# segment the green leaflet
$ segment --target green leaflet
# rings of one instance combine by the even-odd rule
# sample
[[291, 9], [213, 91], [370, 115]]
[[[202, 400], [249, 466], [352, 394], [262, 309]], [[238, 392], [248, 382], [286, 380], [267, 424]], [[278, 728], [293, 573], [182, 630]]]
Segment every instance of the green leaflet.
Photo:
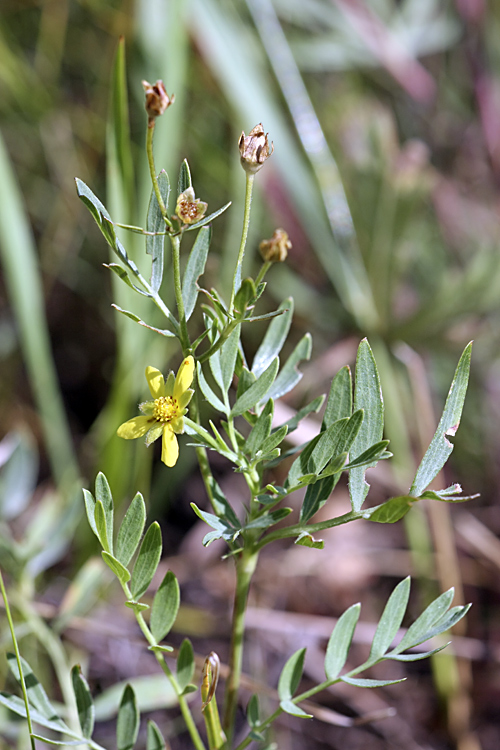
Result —
[[138, 600], [146, 591], [155, 573], [159, 563], [161, 555], [162, 545], [161, 532], [158, 523], [154, 521], [148, 529], [141, 545], [140, 550], [133, 571], [130, 584], [130, 589], [135, 600]]

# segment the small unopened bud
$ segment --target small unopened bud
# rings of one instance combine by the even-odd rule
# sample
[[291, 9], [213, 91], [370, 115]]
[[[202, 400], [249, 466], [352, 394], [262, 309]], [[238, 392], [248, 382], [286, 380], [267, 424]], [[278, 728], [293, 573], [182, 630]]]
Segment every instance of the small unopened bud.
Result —
[[145, 108], [150, 120], [162, 115], [169, 106], [174, 102], [175, 98], [173, 94], [169, 97], [162, 80], [157, 80], [155, 84], [151, 84], [147, 81], [143, 79], [142, 84], [145, 91]]
[[262, 241], [259, 245], [259, 250], [263, 259], [267, 262], [282, 262], [286, 260], [288, 253], [292, 246], [291, 242], [286, 231], [281, 228], [277, 228], [270, 239]]
[[207, 203], [195, 198], [195, 193], [193, 188], [189, 187], [184, 192], [179, 195], [176, 206], [176, 215], [183, 224], [193, 224], [202, 219], [207, 208]]
[[239, 147], [241, 163], [247, 173], [253, 174], [260, 170], [264, 163], [274, 151], [273, 142], [269, 147], [268, 135], [264, 133], [262, 124], [258, 124], [250, 132], [247, 137], [243, 131], [239, 140]]

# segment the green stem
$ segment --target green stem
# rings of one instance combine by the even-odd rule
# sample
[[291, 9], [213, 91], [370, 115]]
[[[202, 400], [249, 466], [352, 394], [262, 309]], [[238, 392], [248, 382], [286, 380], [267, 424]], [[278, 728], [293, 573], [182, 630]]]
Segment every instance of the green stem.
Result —
[[[180, 689], [175, 676], [166, 663], [163, 654], [159, 651], [153, 648], [155, 656], [161, 668], [175, 691], [181, 712], [187, 729], [196, 750], [206, 750], [205, 746], [198, 731], [191, 712], [185, 697]], [[158, 645], [143, 617], [142, 612], [135, 612], [137, 621], [142, 632], [150, 646], [154, 647]], [[121, 585], [128, 600], [132, 600], [132, 596], [129, 588], [126, 583]]]
[[241, 270], [248, 234], [252, 198], [253, 184], [255, 175], [246, 173], [246, 187], [245, 198], [244, 215], [241, 239], [237, 262], [234, 274], [229, 309], [229, 314], [232, 316], [235, 296], [237, 291], [236, 286], [241, 279]]
[[223, 726], [227, 739], [227, 748], [231, 747], [241, 677], [245, 621], [245, 615], [250, 584], [257, 563], [258, 555], [254, 550], [244, 549], [241, 555], [235, 558], [236, 572], [237, 577], [232, 622], [232, 631], [229, 664], [229, 675], [226, 685], [224, 704], [224, 715]]
[[172, 226], [167, 214], [167, 210], [160, 191], [154, 162], [153, 145], [153, 139], [155, 124], [155, 119], [153, 118], [148, 121], [146, 141], [146, 148], [150, 174], [154, 190], [163, 218], [168, 226]]
[[28, 697], [21, 662], [21, 658], [17, 641], [12, 617], [5, 587], [2, 574], [0, 569], [0, 587], [5, 607], [6, 614], [12, 639], [20, 676], [20, 681], [26, 712], [26, 716], [32, 750], [36, 750], [36, 745], [33, 736], [33, 729], [31, 719]]
[[255, 280], [255, 285], [257, 289], [259, 285], [263, 280], [268, 271], [272, 265], [272, 261], [265, 261], [261, 267], [258, 274], [257, 278]]
[[232, 320], [221, 333], [219, 337], [215, 343], [205, 352], [197, 358], [200, 363], [207, 361], [210, 357], [218, 351], [227, 339], [232, 332], [241, 321], [239, 320]]

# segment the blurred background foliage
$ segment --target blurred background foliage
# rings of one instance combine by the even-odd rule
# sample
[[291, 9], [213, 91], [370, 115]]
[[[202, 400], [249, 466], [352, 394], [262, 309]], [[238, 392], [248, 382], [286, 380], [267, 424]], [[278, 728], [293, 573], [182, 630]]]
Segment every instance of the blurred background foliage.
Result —
[[[133, 414], [136, 402], [144, 397], [144, 364], [177, 367], [178, 353], [171, 344], [113, 312], [110, 301], [141, 313], [139, 305], [100, 264], [110, 261], [107, 249], [75, 192], [73, 178], [78, 175], [101, 197], [116, 220], [141, 225], [151, 190], [143, 148], [145, 125], [141, 79], [162, 79], [177, 101], [156, 127], [156, 164], [175, 177], [182, 158], [189, 159], [197, 195], [213, 210], [232, 199], [232, 209], [215, 223], [205, 287], [219, 281], [228, 289], [238, 246], [245, 184], [236, 146], [240, 134], [262, 121], [275, 145], [275, 154], [258, 177], [246, 272], [256, 274], [258, 242], [283, 225], [294, 243], [287, 262], [271, 270], [265, 302], [269, 310], [292, 293], [296, 311], [290, 346], [307, 331], [313, 332], [314, 356], [287, 405], [295, 409], [325, 389], [339, 367], [354, 360], [358, 339], [368, 335], [380, 368], [386, 406], [386, 431], [396, 458], [375, 484], [375, 495], [404, 492], [435, 426], [458, 356], [469, 339], [475, 339], [471, 385], [447, 480], [461, 482], [466, 493], [481, 492], [481, 499], [451, 513], [454, 530], [446, 509], [413, 513], [406, 527], [412, 571], [455, 585], [477, 604], [469, 618], [475, 638], [492, 638], [498, 621], [498, 567], [500, 563], [498, 497], [500, 441], [500, 360], [498, 355], [500, 303], [499, 220], [500, 150], [500, 6], [481, 0], [36, 0], [2, 0], [0, 11], [0, 260], [0, 402], [2, 530], [2, 565], [29, 588], [34, 577], [61, 559], [81, 518], [81, 482], [87, 486], [99, 469], [107, 474], [118, 502], [139, 489], [151, 498], [151, 514], [162, 518], [173, 552], [193, 520], [181, 499], [202, 492], [193, 476], [194, 454], [184, 450], [176, 470], [165, 471], [151, 449], [115, 438], [116, 426]], [[432, 746], [497, 747], [500, 733], [488, 713], [499, 690], [489, 683], [490, 695], [475, 721], [468, 717], [486, 691], [459, 667], [463, 703], [448, 705], [448, 728]], [[129, 234], [124, 239], [135, 262], [147, 268], [142, 238]], [[93, 550], [90, 536], [78, 535], [79, 560], [83, 563]], [[264, 331], [257, 325], [246, 332], [250, 352]], [[130, 102], [112, 95], [126, 77]], [[374, 573], [397, 576], [381, 563]]]

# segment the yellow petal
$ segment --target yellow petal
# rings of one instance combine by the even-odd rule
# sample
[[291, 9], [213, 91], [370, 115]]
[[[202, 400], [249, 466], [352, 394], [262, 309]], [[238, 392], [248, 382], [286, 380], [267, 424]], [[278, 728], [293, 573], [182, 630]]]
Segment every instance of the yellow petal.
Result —
[[151, 394], [154, 399], [158, 398], [164, 395], [164, 387], [165, 385], [163, 376], [161, 372], [152, 366], [147, 366], [145, 373]]
[[179, 451], [177, 439], [170, 425], [166, 425], [163, 432], [162, 443], [162, 452], [161, 459], [169, 468], [175, 465], [178, 459]]
[[125, 439], [135, 439], [143, 436], [150, 428], [154, 419], [144, 416], [137, 416], [124, 423], [118, 428], [117, 433], [118, 436]]
[[165, 385], [164, 396], [169, 397], [173, 396], [173, 393], [175, 377], [174, 373], [171, 371], [168, 376]]
[[194, 393], [193, 389], [188, 389], [180, 396], [179, 401], [179, 410], [182, 411], [187, 407]]
[[194, 360], [191, 355], [186, 357], [180, 366], [175, 381], [173, 395], [174, 398], [179, 399], [184, 392], [188, 389], [192, 382], [194, 373]]
[[184, 421], [182, 416], [180, 416], [170, 422], [170, 426], [174, 432], [178, 434], [182, 434], [184, 431]]

